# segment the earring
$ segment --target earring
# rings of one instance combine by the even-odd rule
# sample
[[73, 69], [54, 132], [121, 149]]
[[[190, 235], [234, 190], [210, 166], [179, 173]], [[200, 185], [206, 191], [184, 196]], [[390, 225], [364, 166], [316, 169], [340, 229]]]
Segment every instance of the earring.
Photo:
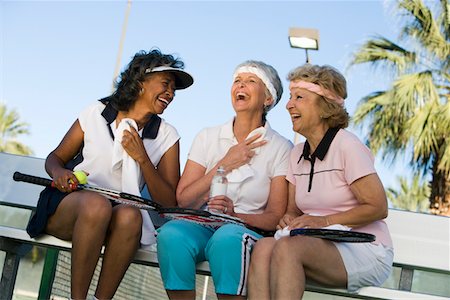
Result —
[[140, 97], [141, 96], [143, 95], [145, 91], [144, 88], [141, 88], [140, 92], [139, 93]]

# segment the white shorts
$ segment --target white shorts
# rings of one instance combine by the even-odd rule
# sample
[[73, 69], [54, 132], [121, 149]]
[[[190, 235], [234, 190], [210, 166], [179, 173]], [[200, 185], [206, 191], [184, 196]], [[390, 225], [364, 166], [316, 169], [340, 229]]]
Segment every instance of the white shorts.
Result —
[[364, 243], [334, 243], [341, 255], [347, 272], [348, 277], [347, 288], [349, 292], [355, 292], [360, 288], [366, 286], [380, 286], [389, 276], [392, 270], [393, 256], [393, 249], [390, 247], [384, 246], [380, 244]]

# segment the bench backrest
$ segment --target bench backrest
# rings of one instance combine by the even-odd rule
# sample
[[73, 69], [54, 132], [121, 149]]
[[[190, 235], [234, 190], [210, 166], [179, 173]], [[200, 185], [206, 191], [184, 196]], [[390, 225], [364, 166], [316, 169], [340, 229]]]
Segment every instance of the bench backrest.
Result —
[[0, 153], [0, 201], [18, 207], [36, 207], [39, 193], [43, 190], [44, 187], [26, 183], [16, 182], [13, 179], [13, 175], [15, 171], [42, 177], [49, 178], [48, 174], [45, 171], [44, 166], [45, 160], [41, 158], [37, 158], [28, 156], [23, 156], [4, 153]]
[[390, 209], [388, 218], [386, 220], [393, 240], [394, 248], [394, 262], [398, 264], [415, 266], [416, 268], [431, 269], [435, 269], [450, 272], [450, 218], [448, 217]]
[[[437, 269], [446, 272], [450, 272], [450, 218], [420, 213], [390, 209], [388, 218], [386, 220], [392, 236], [394, 245], [394, 261], [396, 264], [407, 265], [425, 269]], [[44, 159], [0, 153], [0, 201], [20, 207], [35, 207], [37, 202], [38, 195], [42, 187], [31, 184], [17, 182], [13, 181], [12, 176], [15, 171], [48, 178], [44, 168]]]

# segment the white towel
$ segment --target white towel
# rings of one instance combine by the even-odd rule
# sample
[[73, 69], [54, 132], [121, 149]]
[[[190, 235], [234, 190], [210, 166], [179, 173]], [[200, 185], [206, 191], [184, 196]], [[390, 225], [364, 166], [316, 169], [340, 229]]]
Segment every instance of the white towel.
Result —
[[[249, 178], [255, 175], [255, 171], [251, 168], [251, 163], [254, 157], [253, 157], [248, 164], [245, 164], [240, 167], [236, 169], [234, 169], [229, 173], [227, 175], [228, 182], [233, 182], [237, 183], [242, 182], [248, 178]], [[264, 139], [266, 133], [266, 129], [264, 127], [260, 127], [249, 133], [249, 134], [246, 139], [247, 139], [257, 134], [261, 134], [261, 137], [254, 142], [258, 142]], [[260, 147], [256, 147], [258, 148], [253, 149], [255, 156], [260, 153]]]
[[[128, 154], [123, 148], [121, 144], [124, 130], [130, 130], [132, 125], [137, 130], [137, 124], [133, 119], [123, 118], [119, 124], [115, 132], [115, 136], [112, 160], [112, 169], [122, 171], [122, 191], [131, 194], [140, 195], [140, 186], [139, 182], [141, 175], [141, 171], [137, 162], [132, 158]], [[155, 243], [156, 243], [155, 228], [147, 211], [142, 209], [141, 212], [143, 221], [141, 241], [141, 248], [146, 248]]]

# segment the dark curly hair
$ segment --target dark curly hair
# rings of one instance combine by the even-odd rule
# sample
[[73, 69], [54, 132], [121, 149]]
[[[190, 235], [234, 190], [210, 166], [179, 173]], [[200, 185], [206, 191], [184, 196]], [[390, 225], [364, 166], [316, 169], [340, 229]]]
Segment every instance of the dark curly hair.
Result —
[[109, 98], [109, 100], [114, 108], [120, 111], [128, 111], [137, 99], [142, 88], [142, 84], [150, 74], [146, 74], [146, 70], [161, 66], [167, 66], [184, 69], [184, 62], [170, 54], [164, 54], [158, 49], [154, 49], [148, 52], [142, 50], [136, 53], [126, 69], [121, 73], [119, 78], [116, 80], [115, 85], [116, 90], [113, 93]]

